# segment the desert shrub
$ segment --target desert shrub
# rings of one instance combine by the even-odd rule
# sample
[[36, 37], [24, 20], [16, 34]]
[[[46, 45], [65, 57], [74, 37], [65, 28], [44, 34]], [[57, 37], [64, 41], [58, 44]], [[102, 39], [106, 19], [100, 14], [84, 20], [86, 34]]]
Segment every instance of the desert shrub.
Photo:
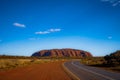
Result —
[[116, 51], [116, 52], [109, 54], [111, 55], [107, 55], [103, 58], [105, 59], [105, 63], [103, 63], [109, 66], [116, 66], [120, 65], [120, 51]]
[[104, 58], [102, 57], [89, 57], [85, 58], [81, 58], [80, 61], [81, 63], [89, 65], [99, 65], [103, 64], [104, 60]]

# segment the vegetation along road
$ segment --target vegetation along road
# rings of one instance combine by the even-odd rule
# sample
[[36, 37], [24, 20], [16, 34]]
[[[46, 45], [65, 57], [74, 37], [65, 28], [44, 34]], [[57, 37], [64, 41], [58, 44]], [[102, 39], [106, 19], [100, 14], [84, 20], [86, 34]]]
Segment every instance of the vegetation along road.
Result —
[[82, 80], [120, 80], [120, 73], [111, 72], [105, 71], [105, 70], [93, 67], [86, 66], [82, 64], [81, 65], [79, 61], [70, 61], [65, 63], [64, 62], [64, 66], [66, 66], [72, 73], [76, 75], [77, 79]]

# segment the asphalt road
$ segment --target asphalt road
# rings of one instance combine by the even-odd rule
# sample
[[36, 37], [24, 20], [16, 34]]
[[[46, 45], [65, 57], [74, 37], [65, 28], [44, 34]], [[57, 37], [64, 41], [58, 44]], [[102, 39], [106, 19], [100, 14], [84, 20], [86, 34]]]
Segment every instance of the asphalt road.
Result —
[[111, 72], [98, 68], [86, 66], [82, 64], [81, 65], [79, 61], [70, 61], [65, 63], [64, 62], [64, 66], [68, 68], [69, 72], [70, 71], [75, 75], [81, 80], [120, 80], [120, 73]]

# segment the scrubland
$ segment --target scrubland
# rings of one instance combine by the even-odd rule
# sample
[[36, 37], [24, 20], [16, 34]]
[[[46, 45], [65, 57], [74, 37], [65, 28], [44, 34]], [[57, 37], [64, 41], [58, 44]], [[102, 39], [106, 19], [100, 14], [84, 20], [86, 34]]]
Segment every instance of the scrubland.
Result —
[[[120, 65], [119, 64], [117, 65], [112, 64], [108, 64], [104, 57], [86, 57], [88, 58], [84, 58], [80, 59], [80, 63], [90, 66], [95, 67], [101, 68], [109, 71], [120, 72]], [[115, 59], [114, 62], [115, 63], [116, 63]]]
[[[30, 58], [32, 59], [0, 59], [0, 70], [5, 70], [12, 69], [18, 67], [27, 66], [33, 64], [39, 64], [43, 63], [54, 62], [58, 61], [58, 59], [36, 59], [32, 58], [34, 59]], [[65, 59], [60, 59], [60, 61], [65, 61]]]

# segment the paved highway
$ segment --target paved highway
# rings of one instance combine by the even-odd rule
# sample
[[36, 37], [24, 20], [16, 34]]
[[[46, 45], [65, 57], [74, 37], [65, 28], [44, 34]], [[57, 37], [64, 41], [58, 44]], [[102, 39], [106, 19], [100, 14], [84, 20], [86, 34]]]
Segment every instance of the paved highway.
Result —
[[111, 72], [98, 68], [86, 66], [82, 64], [81, 65], [79, 61], [70, 61], [65, 63], [64, 62], [64, 66], [75, 75], [81, 80], [120, 80], [120, 73]]

